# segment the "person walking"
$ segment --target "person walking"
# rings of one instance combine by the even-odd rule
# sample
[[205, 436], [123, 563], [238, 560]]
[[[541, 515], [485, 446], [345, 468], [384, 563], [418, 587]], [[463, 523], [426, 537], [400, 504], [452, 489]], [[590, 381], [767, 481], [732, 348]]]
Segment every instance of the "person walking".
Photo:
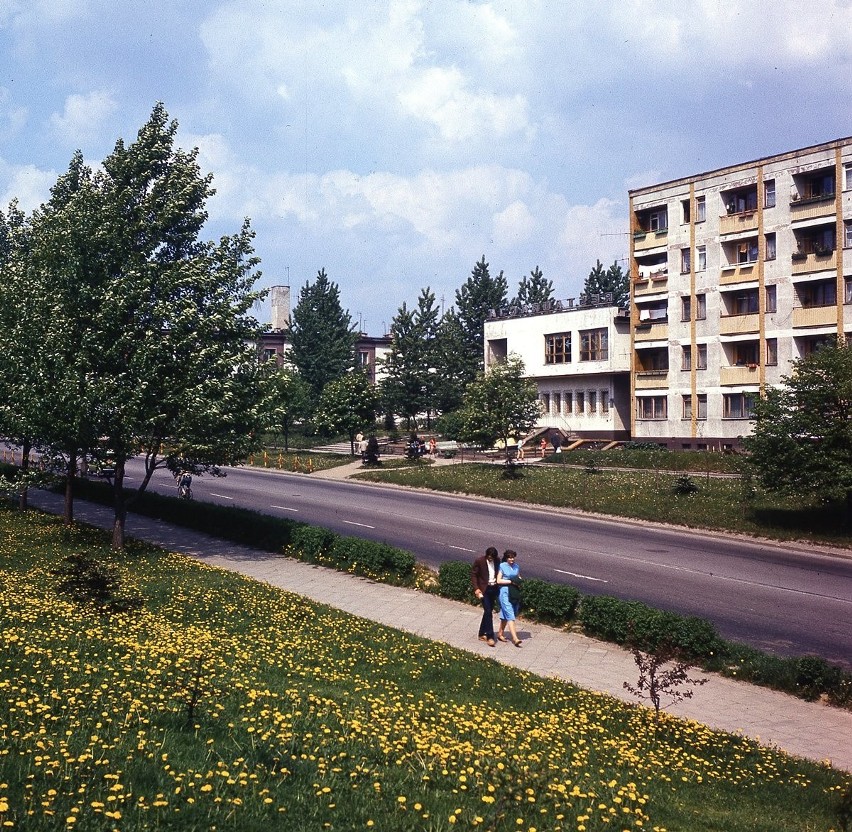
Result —
[[500, 621], [498, 636], [499, 641], [506, 642], [505, 631], [507, 624], [511, 637], [512, 643], [517, 647], [521, 647], [522, 643], [517, 634], [515, 622], [520, 606], [520, 593], [519, 589], [520, 575], [520, 569], [516, 562], [518, 554], [512, 550], [505, 550], [497, 575], [497, 583], [499, 587]]
[[471, 583], [476, 597], [483, 603], [483, 613], [479, 628], [479, 640], [484, 641], [491, 647], [495, 647], [495, 637], [493, 627], [493, 614], [498, 595], [497, 575], [499, 570], [498, 553], [496, 547], [488, 547], [485, 553], [475, 559], [471, 568]]

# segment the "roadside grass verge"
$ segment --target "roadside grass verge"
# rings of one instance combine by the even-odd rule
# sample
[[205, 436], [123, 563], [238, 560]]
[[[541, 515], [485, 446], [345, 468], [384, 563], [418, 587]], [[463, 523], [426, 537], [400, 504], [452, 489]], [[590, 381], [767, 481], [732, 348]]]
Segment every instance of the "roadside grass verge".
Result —
[[[365, 472], [355, 475], [360, 478], [446, 492], [468, 494], [539, 505], [573, 508], [584, 511], [696, 528], [716, 530], [786, 541], [799, 540], [845, 547], [852, 547], [852, 537], [844, 522], [843, 507], [838, 505], [818, 505], [767, 494], [758, 488], [752, 479], [692, 476], [657, 470], [625, 471], [602, 468], [588, 470], [559, 465], [527, 465], [513, 477], [504, 476], [503, 465], [467, 463], [429, 468]], [[679, 484], [686, 475], [695, 489], [692, 493], [679, 493]]]
[[309, 450], [302, 450], [285, 452], [278, 448], [272, 447], [257, 453], [250, 455], [245, 464], [249, 466], [266, 468], [301, 473], [311, 473], [315, 471], [324, 470], [347, 464], [355, 460], [355, 456], [332, 453], [316, 453]]
[[[463, 828], [497, 830], [714, 830], [768, 832], [836, 829], [847, 775], [664, 714], [656, 726], [651, 712], [383, 627], [135, 541], [121, 554], [111, 552], [107, 534], [84, 527], [63, 528], [58, 519], [1, 508], [0, 513], [0, 735], [0, 825], [29, 830], [246, 830], [444, 830]], [[70, 556], [84, 556], [114, 577], [113, 593], [142, 601], [137, 609], [115, 613], [58, 589], [57, 572]]]
[[545, 462], [552, 464], [629, 468], [680, 472], [738, 474], [743, 473], [747, 465], [745, 456], [709, 451], [671, 451], [659, 448], [651, 449], [629, 447], [612, 449], [607, 451], [580, 448], [546, 456]]

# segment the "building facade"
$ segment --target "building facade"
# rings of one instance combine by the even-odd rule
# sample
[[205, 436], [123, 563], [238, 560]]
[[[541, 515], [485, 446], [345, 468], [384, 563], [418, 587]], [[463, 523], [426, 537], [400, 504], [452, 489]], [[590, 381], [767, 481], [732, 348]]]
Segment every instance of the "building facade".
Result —
[[486, 367], [505, 359], [511, 354], [517, 354], [524, 363], [526, 375], [537, 383], [542, 412], [538, 427], [559, 429], [565, 436], [575, 438], [621, 440], [628, 438], [630, 415], [630, 332], [628, 311], [600, 302], [592, 303], [583, 298], [582, 303], [555, 301], [522, 309], [493, 310], [486, 321], [484, 333]]
[[734, 448], [749, 431], [753, 403], [765, 387], [777, 385], [790, 372], [792, 360], [806, 356], [827, 340], [852, 333], [852, 137], [631, 191], [630, 195], [631, 247], [630, 371], [632, 410], [629, 429], [633, 440], [656, 442], [674, 448]]

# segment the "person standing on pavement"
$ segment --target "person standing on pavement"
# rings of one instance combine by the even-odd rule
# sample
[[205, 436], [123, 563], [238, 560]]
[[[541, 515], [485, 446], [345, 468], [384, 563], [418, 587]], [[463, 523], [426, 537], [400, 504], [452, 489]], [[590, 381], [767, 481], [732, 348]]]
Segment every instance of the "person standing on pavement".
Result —
[[520, 569], [516, 562], [517, 554], [514, 550], [505, 550], [497, 575], [497, 583], [499, 587], [500, 621], [498, 636], [498, 640], [506, 643], [505, 630], [508, 623], [512, 643], [517, 647], [521, 647], [522, 643], [517, 634], [515, 622], [520, 606]]
[[499, 570], [498, 553], [496, 547], [488, 547], [485, 553], [474, 560], [471, 570], [471, 583], [476, 597], [483, 603], [483, 613], [479, 628], [479, 640], [484, 641], [491, 647], [495, 647], [495, 640], [493, 626], [493, 614], [498, 595], [497, 575]]

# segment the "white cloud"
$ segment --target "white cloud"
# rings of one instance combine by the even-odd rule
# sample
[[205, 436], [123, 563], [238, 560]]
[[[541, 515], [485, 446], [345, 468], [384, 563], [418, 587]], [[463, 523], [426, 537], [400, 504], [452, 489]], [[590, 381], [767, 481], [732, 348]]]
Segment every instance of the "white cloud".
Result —
[[50, 188], [55, 184], [57, 177], [56, 172], [40, 170], [35, 165], [15, 166], [10, 166], [0, 163], [0, 178], [6, 185], [0, 200], [0, 205], [4, 209], [13, 199], [17, 199], [19, 209], [26, 213], [30, 213], [46, 201], [50, 195]]
[[495, 214], [493, 218], [493, 234], [495, 242], [500, 248], [511, 248], [521, 243], [527, 242], [530, 238], [535, 227], [535, 219], [524, 201], [516, 200], [501, 211]]
[[62, 115], [55, 113], [50, 116], [50, 125], [63, 141], [79, 146], [89, 140], [99, 138], [104, 128], [104, 124], [118, 109], [118, 104], [109, 92], [102, 90], [97, 90], [86, 94], [72, 94], [66, 98]]

